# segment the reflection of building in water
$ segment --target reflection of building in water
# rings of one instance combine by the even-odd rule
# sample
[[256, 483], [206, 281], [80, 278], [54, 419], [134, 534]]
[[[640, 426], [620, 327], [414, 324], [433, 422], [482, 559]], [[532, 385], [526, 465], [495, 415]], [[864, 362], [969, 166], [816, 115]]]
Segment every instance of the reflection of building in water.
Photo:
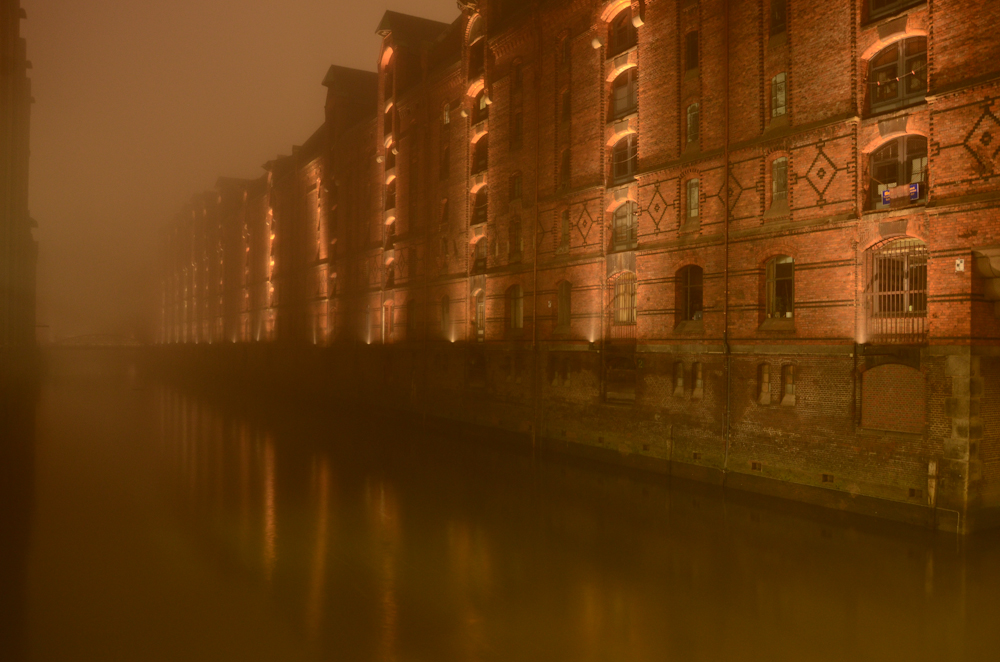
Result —
[[29, 214], [29, 146], [30, 110], [33, 102], [31, 84], [26, 72], [32, 65], [27, 59], [27, 45], [20, 32], [21, 22], [27, 16], [19, 0], [0, 0], [0, 388], [9, 379], [22, 374], [30, 365], [25, 359], [33, 355], [36, 333], [35, 309], [37, 244], [32, 232], [36, 224]]

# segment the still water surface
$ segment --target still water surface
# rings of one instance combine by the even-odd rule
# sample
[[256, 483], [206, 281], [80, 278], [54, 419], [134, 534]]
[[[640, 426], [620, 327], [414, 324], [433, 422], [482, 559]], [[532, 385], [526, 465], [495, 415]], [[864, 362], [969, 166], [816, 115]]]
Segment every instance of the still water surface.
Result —
[[965, 660], [1000, 660], [1000, 538], [993, 534], [967, 541], [861, 518], [842, 518], [777, 502], [556, 457], [469, 437], [447, 438], [424, 431], [395, 429], [379, 416], [352, 421], [280, 408], [234, 406], [203, 394], [129, 380], [78, 376], [48, 383], [38, 401], [32, 429], [5, 433], [3, 574], [3, 660], [254, 660], [433, 661]]

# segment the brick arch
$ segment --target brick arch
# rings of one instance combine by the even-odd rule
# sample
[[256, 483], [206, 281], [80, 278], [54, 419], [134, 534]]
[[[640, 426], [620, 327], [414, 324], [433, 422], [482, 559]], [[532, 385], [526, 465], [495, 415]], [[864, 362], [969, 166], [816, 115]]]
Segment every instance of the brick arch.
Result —
[[878, 53], [890, 46], [903, 40], [915, 37], [922, 37], [929, 38], [929, 33], [925, 30], [907, 27], [905, 31], [892, 34], [883, 39], [879, 38], [859, 55], [859, 60], [863, 66], [867, 69], [869, 61]]
[[622, 11], [632, 6], [632, 0], [608, 0], [600, 10], [599, 19], [605, 23], [609, 23]]
[[380, 60], [380, 67], [383, 68], [388, 65], [391, 60], [393, 56], [395, 51], [393, 45], [387, 45], [383, 51], [382, 56]]
[[912, 367], [895, 363], [888, 363], [866, 370], [862, 374], [862, 427], [873, 429], [919, 434], [924, 432], [926, 424], [927, 392], [926, 374]]
[[903, 136], [920, 136], [930, 141], [929, 132], [915, 129], [908, 126], [905, 131], [899, 131], [877, 136], [860, 146], [862, 154], [867, 158], [877, 149], [887, 143], [897, 139]]

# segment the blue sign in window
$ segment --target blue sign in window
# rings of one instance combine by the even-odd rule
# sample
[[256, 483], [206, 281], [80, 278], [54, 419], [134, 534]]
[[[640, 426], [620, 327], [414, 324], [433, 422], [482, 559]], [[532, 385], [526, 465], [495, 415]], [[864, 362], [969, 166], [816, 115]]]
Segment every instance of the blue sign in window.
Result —
[[912, 183], [908, 185], [909, 197], [910, 201], [915, 201], [919, 200], [920, 196], [920, 183]]
[[891, 199], [890, 191], [888, 189], [883, 191], [882, 192], [882, 205], [890, 205]]

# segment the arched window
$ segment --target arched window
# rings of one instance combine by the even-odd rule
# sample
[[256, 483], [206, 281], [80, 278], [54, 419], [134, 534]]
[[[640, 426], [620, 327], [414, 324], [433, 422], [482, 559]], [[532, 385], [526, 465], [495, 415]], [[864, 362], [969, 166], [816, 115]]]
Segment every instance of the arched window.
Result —
[[920, 343], [926, 338], [926, 329], [928, 281], [928, 253], [926, 245], [918, 239], [906, 238], [890, 241], [867, 251], [865, 255], [865, 297], [866, 341], [876, 343]]
[[701, 320], [703, 313], [703, 272], [701, 267], [694, 265], [689, 265], [678, 271], [676, 279], [676, 298], [677, 304], [676, 315], [678, 323]]
[[637, 78], [637, 67], [631, 67], [617, 76], [612, 85], [611, 112], [611, 119], [616, 119], [634, 113], [637, 108], [638, 91]]
[[472, 115], [472, 123], [477, 124], [489, 117], [489, 99], [485, 90], [481, 90], [475, 98], [473, 102]]
[[619, 140], [615, 145], [612, 151], [612, 178], [615, 183], [623, 182], [634, 178], [637, 168], [637, 137], [635, 133], [630, 133]]
[[396, 181], [395, 179], [386, 186], [385, 203], [385, 211], [395, 209], [396, 205]]
[[488, 136], [482, 136], [475, 144], [473, 150], [473, 155], [472, 174], [477, 174], [486, 170], [488, 166]]
[[871, 180], [870, 185], [870, 209], [884, 209], [890, 207], [894, 199], [899, 204], [906, 204], [926, 199], [927, 192], [928, 166], [927, 139], [922, 136], [902, 136], [883, 145], [872, 153], [870, 161]]
[[766, 269], [766, 319], [787, 319], [793, 317], [794, 307], [794, 259], [787, 256], [777, 256], [767, 262]]
[[477, 191], [474, 204], [473, 213], [472, 224], [477, 225], [482, 224], [487, 222], [488, 214], [488, 190], [485, 185]]
[[479, 16], [475, 16], [470, 30], [469, 43], [469, 79], [473, 80], [482, 76], [485, 71], [485, 57], [486, 53], [485, 48], [486, 43], [485, 36], [485, 26], [483, 21]]
[[450, 299], [448, 295], [446, 295], [440, 299], [440, 314], [441, 330], [442, 334], [446, 339], [450, 339], [451, 333]]
[[556, 328], [564, 330], [569, 328], [571, 316], [571, 299], [572, 285], [567, 281], [563, 281], [559, 283], [558, 289], [556, 319]]
[[481, 341], [485, 340], [486, 315], [486, 300], [485, 293], [481, 289], [475, 296], [474, 303], [475, 307], [474, 314], [474, 321], [476, 336], [477, 340]]
[[628, 250], [634, 248], [637, 243], [637, 204], [633, 201], [627, 201], [614, 210], [612, 222], [613, 230], [612, 234], [614, 250]]
[[609, 47], [609, 57], [615, 56], [629, 49], [637, 44], [637, 31], [633, 23], [631, 8], [626, 8], [617, 14], [610, 23], [608, 39]]
[[520, 284], [516, 284], [508, 288], [506, 299], [506, 318], [508, 331], [517, 332], [523, 330], [524, 323], [523, 314], [523, 290]]
[[890, 45], [874, 56], [870, 62], [869, 85], [872, 112], [879, 112], [922, 101], [927, 92], [927, 41], [925, 37], [913, 37]]
[[611, 320], [611, 339], [634, 339], [637, 314], [637, 285], [635, 273], [629, 271], [621, 273], [614, 277], [612, 283]]

